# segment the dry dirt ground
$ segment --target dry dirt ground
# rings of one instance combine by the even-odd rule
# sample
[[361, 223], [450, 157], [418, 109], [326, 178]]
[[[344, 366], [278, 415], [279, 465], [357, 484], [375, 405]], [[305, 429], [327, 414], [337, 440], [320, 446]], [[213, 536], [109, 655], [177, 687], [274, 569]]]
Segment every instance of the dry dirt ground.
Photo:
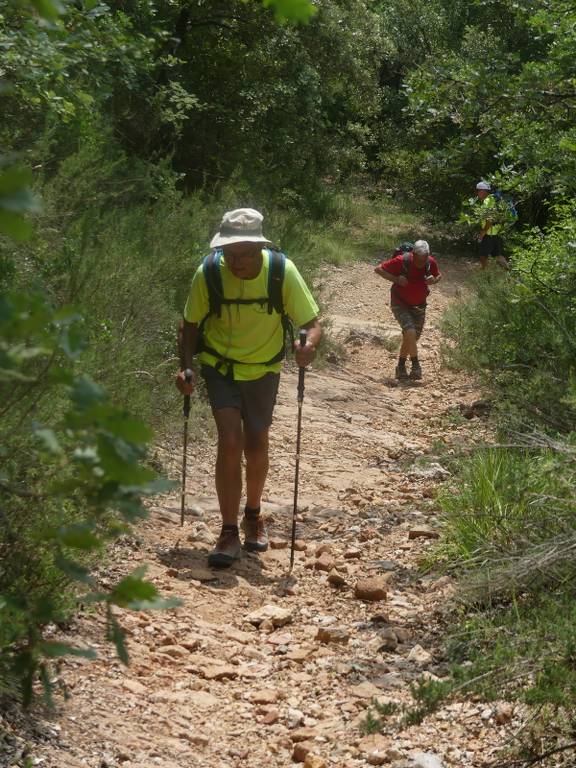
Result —
[[[491, 763], [497, 747], [509, 737], [517, 719], [504, 706], [465, 701], [448, 704], [418, 725], [397, 728], [398, 715], [390, 715], [382, 735], [367, 737], [363, 724], [374, 701], [402, 706], [413, 702], [409, 686], [418, 678], [442, 676], [442, 613], [453, 597], [450, 577], [424, 574], [419, 566], [434, 546], [438, 524], [435, 497], [439, 484], [452, 482], [441, 461], [448, 451], [481, 437], [487, 430], [480, 418], [462, 419], [458, 409], [481, 396], [473, 381], [442, 366], [440, 320], [446, 306], [458, 296], [470, 273], [470, 265], [447, 258], [441, 260], [444, 281], [433, 289], [420, 355], [425, 374], [422, 383], [391, 386], [395, 355], [391, 348], [397, 330], [388, 306], [388, 288], [367, 263], [326, 271], [322, 289], [329, 302], [332, 333], [339, 343], [328, 367], [309, 371], [306, 377], [297, 552], [293, 578], [286, 587], [296, 428], [296, 369], [289, 363], [283, 377], [272, 437], [271, 466], [264, 502], [275, 546], [262, 556], [246, 555], [229, 572], [213, 571], [206, 567], [206, 555], [220, 526], [212, 481], [213, 445], [190, 445], [187, 522], [180, 528], [178, 494], [154, 502], [150, 518], [114, 550], [101, 578], [110, 582], [141, 564], [164, 595], [182, 597], [183, 607], [163, 612], [116, 612], [126, 631], [131, 664], [124, 668], [103, 640], [103, 620], [88, 611], [78, 619], [74, 635], [99, 652], [98, 661], [67, 660], [60, 671], [71, 697], [52, 714], [39, 718], [34, 726], [33, 764], [49, 768], [253, 768], [290, 766], [296, 758], [308, 768], [351, 768], [370, 765], [479, 767]], [[180, 457], [178, 446], [166, 454], [170, 472], [178, 478]]]

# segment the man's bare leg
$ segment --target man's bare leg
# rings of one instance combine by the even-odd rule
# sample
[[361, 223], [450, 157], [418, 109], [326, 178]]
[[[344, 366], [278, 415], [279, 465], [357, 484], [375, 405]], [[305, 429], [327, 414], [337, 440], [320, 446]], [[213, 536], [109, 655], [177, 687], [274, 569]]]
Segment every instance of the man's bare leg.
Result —
[[246, 460], [246, 474], [247, 500], [243, 527], [245, 535], [244, 547], [249, 551], [256, 552], [266, 551], [268, 547], [268, 536], [260, 512], [261, 498], [269, 467], [269, 429], [254, 432], [245, 428], [245, 439], [244, 452]]
[[244, 439], [240, 410], [233, 408], [223, 408], [213, 412], [218, 432], [218, 447], [215, 474], [216, 489], [219, 502], [223, 525], [237, 525], [242, 488], [241, 463]]
[[255, 432], [245, 429], [244, 438], [244, 453], [246, 460], [246, 476], [247, 498], [247, 506], [254, 509], [259, 507], [264, 486], [267, 477], [269, 466], [269, 429]]

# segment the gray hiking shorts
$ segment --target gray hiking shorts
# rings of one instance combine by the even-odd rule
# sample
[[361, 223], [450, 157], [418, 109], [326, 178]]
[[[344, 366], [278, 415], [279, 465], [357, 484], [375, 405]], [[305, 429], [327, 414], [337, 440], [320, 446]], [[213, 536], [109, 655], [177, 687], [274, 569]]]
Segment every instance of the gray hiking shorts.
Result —
[[416, 333], [416, 339], [420, 338], [424, 326], [426, 313], [426, 304], [414, 306], [410, 306], [406, 304], [392, 303], [391, 306], [392, 313], [399, 324], [403, 332], [413, 329]]
[[210, 404], [213, 411], [228, 408], [234, 408], [240, 410], [242, 419], [246, 428], [251, 432], [257, 433], [269, 428], [272, 422], [274, 409], [279, 385], [280, 374], [270, 372], [258, 379], [249, 381], [234, 381], [223, 375], [210, 366], [201, 365], [201, 373], [204, 379]]

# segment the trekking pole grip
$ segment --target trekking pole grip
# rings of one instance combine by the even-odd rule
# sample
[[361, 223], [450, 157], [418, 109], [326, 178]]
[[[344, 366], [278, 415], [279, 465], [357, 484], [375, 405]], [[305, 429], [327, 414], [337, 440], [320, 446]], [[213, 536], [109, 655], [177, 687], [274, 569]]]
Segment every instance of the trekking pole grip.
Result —
[[[186, 419], [189, 417], [190, 409], [190, 395], [185, 395], [184, 398], [183, 410], [183, 414]], [[193, 373], [191, 369], [187, 369], [184, 371], [185, 379], [186, 383], [190, 383], [192, 381]]]

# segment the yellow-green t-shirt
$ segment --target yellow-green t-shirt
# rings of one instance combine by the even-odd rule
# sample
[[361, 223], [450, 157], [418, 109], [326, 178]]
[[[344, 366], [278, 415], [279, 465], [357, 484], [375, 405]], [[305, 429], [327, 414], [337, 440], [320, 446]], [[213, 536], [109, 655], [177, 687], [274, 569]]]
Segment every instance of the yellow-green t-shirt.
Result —
[[[205, 344], [225, 358], [240, 362], [232, 367], [234, 378], [238, 380], [253, 380], [261, 377], [268, 372], [280, 372], [281, 361], [268, 366], [262, 363], [273, 358], [282, 347], [284, 338], [281, 317], [277, 312], [268, 315], [267, 305], [254, 304], [222, 304], [220, 317], [213, 315], [207, 317], [203, 331]], [[296, 326], [302, 326], [318, 316], [319, 309], [306, 284], [294, 263], [286, 258], [282, 293], [284, 310]], [[261, 271], [255, 279], [245, 280], [235, 277], [228, 268], [224, 258], [219, 259], [224, 298], [229, 299], [259, 299], [268, 296], [269, 251], [263, 248], [262, 254], [263, 258]], [[209, 314], [209, 295], [201, 264], [194, 276], [184, 311], [184, 317], [188, 322], [198, 324]], [[216, 367], [219, 359], [204, 350], [198, 357], [201, 363]]]
[[[482, 223], [484, 228], [488, 220], [493, 220], [494, 215], [497, 211], [497, 202], [493, 195], [489, 194], [482, 202], [483, 213], [486, 215], [486, 220]], [[501, 224], [493, 224], [486, 233], [488, 235], [499, 235], [503, 227]]]

